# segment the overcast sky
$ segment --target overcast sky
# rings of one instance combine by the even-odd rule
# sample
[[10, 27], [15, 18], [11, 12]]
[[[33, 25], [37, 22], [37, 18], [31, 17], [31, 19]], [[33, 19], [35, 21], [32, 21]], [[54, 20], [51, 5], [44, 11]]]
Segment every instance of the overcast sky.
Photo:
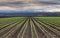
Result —
[[56, 11], [60, 12], [60, 0], [0, 0], [0, 10], [4, 10], [2, 9], [6, 10], [5, 9], [11, 10], [22, 9], [37, 9], [47, 11], [52, 11], [50, 12]]

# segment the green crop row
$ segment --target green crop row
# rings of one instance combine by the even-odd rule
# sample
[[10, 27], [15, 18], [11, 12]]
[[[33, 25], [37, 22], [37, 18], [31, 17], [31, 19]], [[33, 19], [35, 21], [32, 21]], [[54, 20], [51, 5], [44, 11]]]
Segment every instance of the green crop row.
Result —
[[[60, 26], [59, 23], [60, 23], [60, 17], [34, 17], [34, 19], [38, 22], [40, 23], [38, 24], [42, 24], [37, 26], [39, 27], [40, 25], [40, 29], [41, 27], [45, 27], [42, 29], [44, 29], [50, 33], [52, 34], [52, 32], [54, 36], [55, 34], [59, 36], [60, 36], [60, 27], [57, 26]], [[58, 19], [59, 21], [57, 21]], [[51, 23], [52, 23], [52, 24], [51, 25]], [[54, 23], [54, 24], [53, 25], [53, 23]]]
[[0, 18], [0, 28], [2, 28], [9, 25], [14, 23], [18, 21], [20, 21], [26, 18], [24, 17], [11, 17], [9, 18]]
[[47, 23], [55, 24], [60, 25], [60, 17], [33, 17], [38, 19], [37, 20], [43, 21]]

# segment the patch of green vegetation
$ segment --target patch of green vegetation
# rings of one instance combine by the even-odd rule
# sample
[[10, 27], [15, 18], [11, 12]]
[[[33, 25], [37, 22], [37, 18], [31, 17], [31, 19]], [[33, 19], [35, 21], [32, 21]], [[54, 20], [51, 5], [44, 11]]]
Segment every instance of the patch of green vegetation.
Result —
[[9, 18], [5, 17], [7, 18], [0, 18], [0, 26], [8, 24], [18, 20], [20, 21], [22, 18], [26, 18], [24, 17], [7, 17]]
[[49, 23], [59, 24], [60, 26], [60, 17], [33, 17], [38, 19], [36, 20], [38, 20]]

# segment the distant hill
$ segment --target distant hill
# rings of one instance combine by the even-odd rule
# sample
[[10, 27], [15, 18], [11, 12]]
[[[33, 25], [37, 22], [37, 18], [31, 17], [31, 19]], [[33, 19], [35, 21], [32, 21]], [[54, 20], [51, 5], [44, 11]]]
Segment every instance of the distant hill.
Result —
[[0, 10], [0, 16], [60, 16], [60, 12], [49, 12], [41, 11], [32, 9], [22, 10], [24, 9], [20, 10], [22, 9], [18, 10]]
[[15, 13], [0, 13], [0, 16], [60, 16], [60, 12], [53, 12], [55, 13], [49, 12], [38, 12], [34, 13], [32, 12], [33, 13], [28, 12], [30, 13], [26, 12], [27, 13], [23, 12], [25, 13], [20, 12], [22, 13], [16, 12], [18, 13], [13, 12]]

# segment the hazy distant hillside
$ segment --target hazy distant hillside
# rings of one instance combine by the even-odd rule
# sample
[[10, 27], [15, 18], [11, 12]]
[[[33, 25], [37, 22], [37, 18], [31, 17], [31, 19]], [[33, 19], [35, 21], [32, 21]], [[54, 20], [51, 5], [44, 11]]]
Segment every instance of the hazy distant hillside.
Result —
[[60, 16], [60, 12], [46, 12], [42, 11], [44, 12], [37, 10], [30, 9], [28, 10], [0, 10], [0, 16]]
[[49, 12], [50, 13], [45, 12], [41, 12], [33, 13], [34, 12], [30, 13], [26, 12], [27, 13], [23, 12], [25, 13], [20, 12], [22, 13], [16, 12], [18, 13], [0, 13], [0, 16], [60, 16], [60, 12], [53, 13]]

